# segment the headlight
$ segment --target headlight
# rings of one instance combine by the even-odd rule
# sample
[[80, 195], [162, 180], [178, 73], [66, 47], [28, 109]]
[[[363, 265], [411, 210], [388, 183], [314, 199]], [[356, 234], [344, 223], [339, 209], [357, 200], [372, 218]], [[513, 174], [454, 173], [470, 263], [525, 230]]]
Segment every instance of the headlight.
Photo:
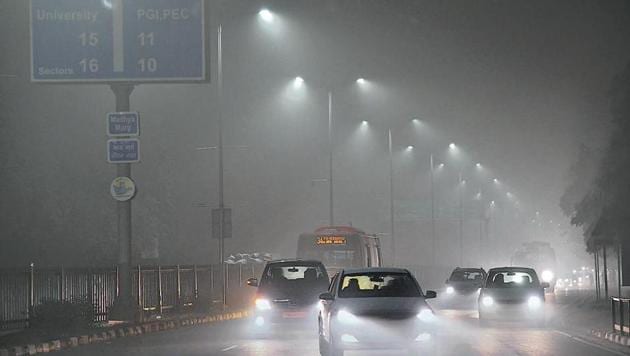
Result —
[[541, 275], [543, 282], [549, 283], [553, 280], [554, 276], [553, 272], [550, 270], [544, 270]]
[[449, 294], [453, 294], [455, 290], [454, 289], [452, 286], [448, 286], [446, 289], [446, 293]]
[[435, 321], [436, 319], [435, 315], [434, 314], [431, 310], [427, 308], [423, 308], [417, 315], [417, 318], [424, 322], [430, 323]]
[[255, 301], [256, 308], [259, 310], [270, 310], [271, 308], [271, 304], [269, 300], [261, 298], [257, 298]]
[[340, 322], [348, 324], [354, 324], [358, 322], [358, 318], [356, 316], [349, 312], [345, 310], [340, 310], [337, 314], [337, 318]]
[[531, 296], [528, 300], [528, 307], [531, 309], [536, 309], [540, 308], [542, 304], [542, 300], [537, 296]]
[[482, 299], [482, 304], [487, 307], [489, 307], [493, 305], [494, 303], [494, 301], [492, 297], [488, 296], [484, 296]]

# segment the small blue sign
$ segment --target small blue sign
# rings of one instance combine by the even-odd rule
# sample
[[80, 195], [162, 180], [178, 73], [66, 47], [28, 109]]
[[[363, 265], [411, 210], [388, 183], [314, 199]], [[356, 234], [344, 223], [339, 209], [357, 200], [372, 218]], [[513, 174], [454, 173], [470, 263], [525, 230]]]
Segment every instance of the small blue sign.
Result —
[[32, 82], [145, 82], [206, 81], [206, 49], [204, 0], [31, 0], [31, 40]]
[[134, 163], [139, 162], [140, 158], [140, 144], [137, 138], [131, 139], [111, 139], [107, 141], [107, 159], [109, 163]]
[[125, 136], [139, 136], [139, 116], [137, 112], [113, 112], [107, 114], [107, 132], [108, 136], [118, 137]]

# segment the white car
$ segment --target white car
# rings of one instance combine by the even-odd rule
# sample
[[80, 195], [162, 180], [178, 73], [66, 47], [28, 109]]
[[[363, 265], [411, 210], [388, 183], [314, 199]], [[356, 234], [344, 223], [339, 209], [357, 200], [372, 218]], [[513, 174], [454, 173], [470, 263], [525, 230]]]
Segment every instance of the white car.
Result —
[[426, 299], [436, 297], [434, 290], [423, 293], [416, 279], [408, 270], [396, 268], [363, 268], [359, 269], [343, 269], [333, 277], [328, 292], [320, 295], [319, 330], [319, 347], [321, 356], [343, 356], [344, 350], [405, 349], [413, 353], [418, 349], [431, 344], [437, 320], [430, 306], [426, 303]]

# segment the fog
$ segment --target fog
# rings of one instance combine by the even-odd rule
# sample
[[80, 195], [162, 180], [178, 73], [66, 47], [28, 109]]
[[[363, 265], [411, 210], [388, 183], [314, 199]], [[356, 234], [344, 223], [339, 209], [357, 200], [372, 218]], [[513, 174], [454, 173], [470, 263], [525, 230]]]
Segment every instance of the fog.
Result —
[[[133, 165], [132, 175], [138, 189], [133, 205], [134, 263], [205, 263], [218, 261], [217, 240], [211, 239], [210, 208], [218, 206], [218, 151], [197, 148], [217, 146], [216, 25], [223, 24], [225, 202], [233, 211], [233, 237], [226, 242], [226, 253], [269, 252], [275, 257], [294, 256], [299, 234], [328, 224], [328, 92], [332, 91], [333, 133], [334, 223], [352, 225], [380, 235], [390, 264], [391, 260], [388, 130], [392, 133], [396, 263], [404, 265], [427, 265], [432, 258], [430, 155], [435, 159], [435, 180], [437, 263], [444, 266], [459, 265], [459, 214], [463, 214], [464, 264], [509, 263], [509, 255], [524, 241], [538, 240], [550, 242], [568, 269], [585, 257], [580, 231], [572, 227], [559, 206], [581, 143], [596, 148], [605, 146], [610, 115], [607, 94], [613, 78], [630, 58], [630, 9], [626, 1], [587, 2], [561, 1], [355, 1], [322, 1], [210, 2], [211, 81], [203, 84], [138, 84], [131, 97], [131, 108], [141, 114], [142, 162]], [[108, 190], [117, 170], [106, 162], [105, 114], [114, 110], [114, 96], [107, 85], [47, 85], [30, 83], [29, 15], [27, 1], [1, 0], [0, 11], [0, 265], [113, 265], [117, 255], [116, 205]], [[255, 15], [265, 5], [276, 14], [273, 23], [265, 23]], [[293, 80], [298, 75], [305, 81], [298, 87]]]

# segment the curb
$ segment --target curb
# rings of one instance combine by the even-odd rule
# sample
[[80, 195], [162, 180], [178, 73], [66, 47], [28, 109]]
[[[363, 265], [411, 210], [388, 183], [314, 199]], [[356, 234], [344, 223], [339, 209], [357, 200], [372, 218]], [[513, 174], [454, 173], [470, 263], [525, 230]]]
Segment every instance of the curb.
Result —
[[598, 338], [604, 339], [615, 344], [623, 346], [630, 346], [630, 336], [622, 335], [620, 333], [616, 332], [597, 330], [591, 330], [591, 335], [592, 335]]
[[22, 346], [17, 346], [7, 349], [0, 349], [0, 356], [20, 356], [33, 355], [52, 352], [91, 344], [95, 344], [122, 338], [182, 328], [245, 318], [250, 314], [247, 310], [233, 312], [209, 315], [205, 316], [181, 318], [169, 320], [158, 321], [154, 321], [138, 324], [115, 327], [106, 331], [85, 335], [77, 336], [35, 344], [29, 344]]

